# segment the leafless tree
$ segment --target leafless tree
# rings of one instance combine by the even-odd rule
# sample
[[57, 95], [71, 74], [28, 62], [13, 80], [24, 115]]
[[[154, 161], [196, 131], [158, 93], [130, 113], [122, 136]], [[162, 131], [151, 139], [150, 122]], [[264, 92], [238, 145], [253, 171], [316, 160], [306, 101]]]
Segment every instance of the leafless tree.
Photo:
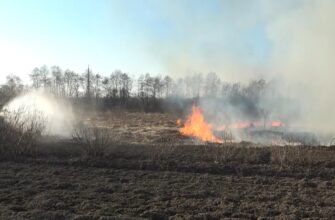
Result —
[[44, 65], [40, 67], [39, 70], [41, 78], [42, 85], [45, 89], [50, 88], [51, 82], [49, 76], [49, 70], [47, 66], [45, 65]]
[[41, 84], [42, 84], [41, 79], [42, 77], [41, 76], [40, 69], [37, 67], [35, 67], [32, 71], [31, 75], [30, 73], [30, 77], [31, 79], [33, 84], [31, 85], [35, 88], [40, 88]]
[[173, 82], [172, 78], [169, 76], [165, 76], [163, 80], [163, 86], [165, 97], [166, 97], [170, 96], [172, 91], [170, 90], [172, 90]]
[[120, 92], [119, 90], [120, 98], [122, 103], [125, 103], [130, 96], [132, 88], [132, 80], [126, 73], [122, 73], [120, 76]]
[[12, 75], [8, 75], [6, 78], [6, 83], [0, 87], [0, 106], [4, 104], [14, 97], [21, 93], [22, 92], [24, 87], [22, 81], [18, 76]]
[[62, 95], [63, 90], [64, 92], [63, 85], [63, 72], [59, 66], [53, 66], [49, 69], [51, 69], [51, 74], [52, 90], [54, 94], [58, 95]]
[[221, 82], [220, 78], [219, 78], [215, 72], [211, 72], [207, 74], [205, 84], [204, 91], [204, 95], [210, 97], [217, 97], [219, 90]]

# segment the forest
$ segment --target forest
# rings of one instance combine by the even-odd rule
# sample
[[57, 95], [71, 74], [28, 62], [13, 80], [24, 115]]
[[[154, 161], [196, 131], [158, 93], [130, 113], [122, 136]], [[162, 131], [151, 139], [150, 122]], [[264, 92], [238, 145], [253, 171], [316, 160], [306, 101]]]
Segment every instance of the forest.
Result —
[[182, 77], [175, 78], [168, 75], [154, 75], [149, 73], [141, 74], [134, 76], [120, 70], [115, 70], [110, 75], [95, 73], [88, 67], [83, 73], [77, 73], [69, 69], [63, 70], [58, 66], [48, 67], [44, 64], [43, 66], [34, 68], [29, 75], [30, 82], [24, 82], [16, 75], [8, 75], [4, 84], [0, 86], [0, 106], [2, 106], [14, 97], [22, 93], [35, 89], [42, 89], [58, 97], [62, 97], [72, 101], [73, 103], [82, 104], [88, 108], [93, 107], [103, 109], [119, 108], [128, 110], [150, 112], [181, 111], [185, 108], [184, 104], [188, 104], [204, 99], [214, 100], [225, 103], [240, 109], [247, 115], [254, 117], [261, 117], [269, 114], [271, 110], [262, 104], [271, 96], [271, 99], [275, 99], [275, 91], [276, 83], [272, 82], [268, 82], [263, 79], [259, 79], [253, 80], [247, 83], [235, 82], [230, 82], [222, 80], [217, 73], [211, 72], [204, 74], [200, 73]]

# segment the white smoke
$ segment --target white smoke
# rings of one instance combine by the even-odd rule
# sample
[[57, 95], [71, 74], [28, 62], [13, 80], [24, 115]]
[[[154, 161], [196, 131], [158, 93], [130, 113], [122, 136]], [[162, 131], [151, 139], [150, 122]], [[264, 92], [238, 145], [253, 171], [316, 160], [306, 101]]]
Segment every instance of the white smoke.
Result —
[[[335, 1], [329, 0], [307, 0], [305, 1], [297, 1], [297, 5], [289, 10], [280, 10], [276, 13], [280, 4], [272, 2], [264, 1], [264, 9], [268, 14], [267, 32], [273, 44], [273, 50], [271, 60], [272, 72], [281, 75], [290, 85], [290, 89], [287, 94], [295, 97], [301, 106], [302, 123], [303, 127], [312, 131], [327, 132], [335, 132], [335, 116], [333, 113], [335, 109], [335, 102], [333, 96], [335, 93], [335, 64], [334, 60], [335, 54], [335, 27], [334, 23], [335, 15]], [[269, 12], [274, 12], [271, 16]]]
[[[214, 70], [223, 80], [230, 82], [240, 81], [245, 82], [251, 79], [262, 77], [269, 81], [274, 79], [278, 81], [277, 92], [290, 101], [274, 103], [263, 103], [268, 104], [287, 119], [297, 124], [302, 130], [316, 132], [335, 133], [335, 103], [333, 96], [335, 92], [335, 27], [334, 23], [335, 17], [335, 0], [284, 0], [280, 1], [272, 0], [255, 0], [249, 1], [237, 0], [235, 1], [221, 1], [214, 10], [206, 8], [207, 4], [200, 1], [201, 9], [190, 12], [183, 2], [178, 4], [166, 5], [163, 15], [170, 21], [179, 34], [174, 39], [168, 38], [165, 43], [160, 40], [152, 45], [155, 57], [159, 57], [169, 73], [184, 74], [192, 74], [198, 72], [207, 73]], [[253, 56], [252, 49], [248, 52], [248, 44], [245, 40], [247, 31], [258, 25], [265, 29], [266, 38], [271, 44], [266, 62], [249, 62]], [[293, 105], [300, 106], [300, 115], [291, 109]]]
[[29, 122], [29, 119], [36, 118], [36, 114], [45, 124], [46, 128], [44, 134], [49, 135], [70, 136], [72, 132], [74, 117], [71, 106], [62, 100], [58, 99], [47, 93], [42, 91], [33, 91], [28, 93], [21, 95], [15, 98], [6, 105], [4, 106], [3, 111], [5, 111], [9, 114], [19, 114], [20, 119], [24, 120]]

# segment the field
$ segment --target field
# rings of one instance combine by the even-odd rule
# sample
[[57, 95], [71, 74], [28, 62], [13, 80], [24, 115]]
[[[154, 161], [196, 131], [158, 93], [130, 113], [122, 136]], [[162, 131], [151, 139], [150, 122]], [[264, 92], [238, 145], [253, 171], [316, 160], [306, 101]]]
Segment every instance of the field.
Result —
[[187, 140], [180, 135], [177, 128], [176, 123], [177, 117], [171, 114], [147, 113], [145, 113], [115, 111], [113, 112], [109, 112], [89, 114], [85, 113], [81, 115], [81, 120], [90, 125], [97, 127], [109, 128], [113, 134], [114, 140], [127, 144], [149, 144], [172, 143], [185, 143]]
[[113, 134], [113, 142], [98, 156], [86, 155], [83, 144], [71, 139], [46, 138], [40, 141], [34, 155], [11, 158], [2, 158], [0, 164], [0, 219], [144, 219], [281, 219], [333, 219], [335, 215], [335, 149], [331, 147], [271, 146], [260, 146], [243, 143], [226, 145], [212, 144], [202, 144], [179, 135], [173, 116], [161, 114], [119, 113], [84, 116], [83, 121], [99, 127], [107, 127]]

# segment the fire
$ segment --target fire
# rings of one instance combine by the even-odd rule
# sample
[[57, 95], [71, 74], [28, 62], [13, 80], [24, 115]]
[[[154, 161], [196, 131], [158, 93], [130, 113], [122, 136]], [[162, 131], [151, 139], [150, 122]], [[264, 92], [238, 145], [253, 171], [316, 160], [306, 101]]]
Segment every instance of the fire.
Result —
[[[183, 121], [180, 119], [177, 120], [176, 123], [179, 128], [179, 132], [183, 135], [197, 138], [203, 141], [218, 143], [223, 143], [224, 141], [222, 139], [215, 137], [212, 131], [212, 126], [210, 123], [206, 122], [201, 109], [193, 104], [191, 114], [187, 117], [185, 121]], [[258, 121], [239, 121], [235, 122], [232, 122], [228, 124], [223, 124], [220, 126], [213, 129], [218, 132], [222, 132], [226, 133], [231, 129], [244, 131], [245, 129], [261, 127], [266, 126], [265, 123]], [[286, 125], [283, 122], [278, 120], [271, 121], [266, 125], [273, 127], [281, 127]]]
[[219, 127], [215, 130], [220, 131], [225, 131], [226, 130], [226, 126], [224, 125], [223, 125]]
[[281, 127], [286, 125], [281, 121], [272, 121], [271, 124], [272, 127]]
[[190, 115], [187, 118], [182, 128], [179, 128], [179, 130], [183, 135], [187, 136], [191, 136], [199, 139], [203, 141], [215, 142], [217, 143], [222, 142], [222, 141], [214, 136], [211, 129], [212, 128], [211, 124], [207, 123], [204, 118], [204, 117], [200, 108], [195, 106], [192, 106], [192, 111]]
[[240, 129], [249, 128], [254, 126], [254, 123], [248, 122], [234, 122], [236, 123], [232, 123], [227, 125], [222, 125], [219, 127], [215, 129], [218, 131], [224, 131], [228, 128], [233, 129]]
[[248, 122], [236, 122], [238, 123], [234, 123], [229, 126], [230, 127], [236, 129], [240, 129], [252, 127], [251, 126], [252, 123]]

